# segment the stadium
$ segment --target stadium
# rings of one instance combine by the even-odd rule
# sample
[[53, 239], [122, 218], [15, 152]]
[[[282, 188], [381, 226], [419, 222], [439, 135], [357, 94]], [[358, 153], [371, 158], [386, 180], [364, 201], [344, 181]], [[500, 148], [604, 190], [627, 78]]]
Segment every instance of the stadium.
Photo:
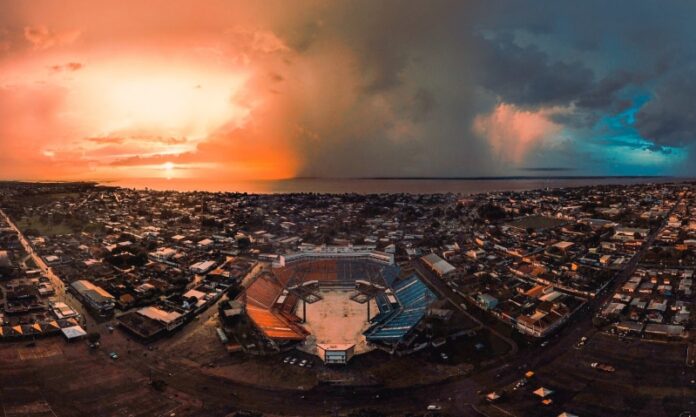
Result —
[[279, 256], [270, 271], [263, 272], [248, 287], [243, 295], [246, 315], [268, 344], [278, 351], [294, 348], [319, 356], [325, 363], [347, 363], [352, 356], [378, 348], [392, 353], [410, 344], [414, 330], [436, 297], [416, 274], [401, 277], [392, 255], [377, 251], [368, 247], [323, 247], [311, 251]]

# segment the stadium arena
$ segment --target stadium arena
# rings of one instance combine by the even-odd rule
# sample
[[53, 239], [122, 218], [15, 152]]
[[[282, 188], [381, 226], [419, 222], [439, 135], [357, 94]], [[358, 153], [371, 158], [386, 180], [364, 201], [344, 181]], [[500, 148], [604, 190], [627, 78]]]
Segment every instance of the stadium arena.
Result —
[[272, 269], [261, 274], [245, 290], [246, 314], [268, 344], [278, 351], [294, 347], [318, 356], [327, 363], [345, 363], [354, 355], [380, 348], [392, 353], [409, 343], [409, 336], [425, 314], [428, 306], [436, 297], [416, 274], [401, 278], [392, 255], [361, 247], [324, 247], [310, 251], [279, 256]]

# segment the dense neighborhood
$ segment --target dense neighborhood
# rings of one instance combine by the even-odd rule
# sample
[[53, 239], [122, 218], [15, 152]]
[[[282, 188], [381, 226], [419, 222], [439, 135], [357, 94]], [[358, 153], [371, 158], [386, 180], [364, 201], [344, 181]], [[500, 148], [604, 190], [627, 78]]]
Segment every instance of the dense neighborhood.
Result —
[[[694, 272], [696, 268], [696, 195], [690, 183], [675, 183], [547, 189], [467, 195], [357, 194], [269, 194], [174, 192], [117, 188], [86, 183], [0, 184], [0, 340], [31, 343], [53, 335], [69, 342], [85, 339], [92, 348], [106, 337], [120, 337], [128, 353], [138, 345], [147, 352], [210, 328], [213, 339], [207, 339], [236, 361], [274, 361], [280, 356], [282, 367], [301, 367], [303, 378], [334, 372], [331, 364], [352, 362], [340, 376], [365, 382], [364, 362], [434, 360], [438, 367], [430, 378], [451, 377], [513, 356], [521, 349], [541, 348], [562, 333], [575, 331], [572, 323], [587, 323], [603, 337], [647, 343], [658, 341], [687, 347], [686, 365], [694, 361]], [[344, 302], [344, 308], [354, 308], [367, 323], [357, 334], [357, 344], [321, 344], [323, 327], [307, 328], [307, 307], [323, 298], [328, 287], [364, 307]], [[561, 397], [553, 404], [554, 393], [564, 387], [542, 387], [521, 398], [522, 387], [536, 379], [529, 376], [481, 392], [481, 407], [513, 407], [538, 396], [538, 404], [563, 412]], [[589, 342], [584, 338], [569, 342], [578, 350]], [[592, 367], [606, 371], [614, 368], [599, 361]], [[113, 361], [125, 352], [106, 352]]]

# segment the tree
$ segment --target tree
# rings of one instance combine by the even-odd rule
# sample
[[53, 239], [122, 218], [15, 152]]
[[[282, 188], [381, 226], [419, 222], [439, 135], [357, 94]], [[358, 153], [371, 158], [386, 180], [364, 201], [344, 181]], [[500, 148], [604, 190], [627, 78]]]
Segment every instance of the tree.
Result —
[[603, 327], [608, 324], [607, 320], [604, 318], [600, 316], [595, 316], [594, 318], [593, 316], [592, 322], [595, 327], [599, 328]]
[[249, 237], [243, 236], [238, 239], [237, 242], [239, 249], [243, 251], [249, 248], [251, 244]]
[[506, 217], [506, 213], [504, 209], [494, 204], [489, 203], [478, 208], [478, 213], [481, 218], [487, 219], [493, 221], [502, 219]]
[[165, 390], [167, 384], [166, 381], [165, 381], [161, 379], [156, 379], [152, 381], [151, 380], [151, 384], [154, 389], [161, 392]]

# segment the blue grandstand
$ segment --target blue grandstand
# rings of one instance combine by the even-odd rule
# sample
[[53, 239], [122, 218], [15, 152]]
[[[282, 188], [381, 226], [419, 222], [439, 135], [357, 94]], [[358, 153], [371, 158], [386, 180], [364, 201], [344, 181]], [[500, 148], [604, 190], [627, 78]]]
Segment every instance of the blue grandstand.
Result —
[[430, 302], [436, 299], [430, 290], [416, 275], [412, 276], [396, 284], [393, 288], [394, 295], [398, 301], [398, 305], [392, 305], [384, 294], [380, 294], [376, 300], [380, 312], [373, 320], [373, 325], [364, 333], [369, 342], [378, 342], [395, 343], [402, 339], [423, 317]]
[[395, 265], [391, 265], [383, 268], [382, 273], [384, 280], [387, 284], [389, 286], [393, 285], [393, 284], [399, 273], [399, 267]]

